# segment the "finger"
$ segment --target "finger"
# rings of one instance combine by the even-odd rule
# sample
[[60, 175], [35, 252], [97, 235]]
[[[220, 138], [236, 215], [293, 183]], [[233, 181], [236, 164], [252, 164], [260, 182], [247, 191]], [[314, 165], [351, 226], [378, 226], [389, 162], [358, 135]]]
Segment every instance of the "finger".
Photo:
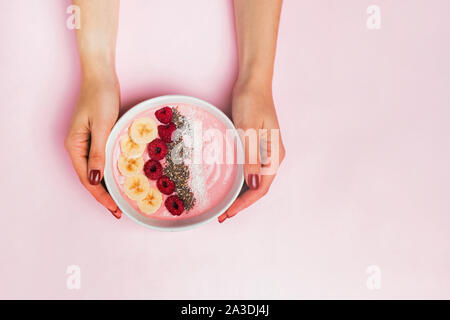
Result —
[[227, 211], [217, 218], [220, 223], [221, 223], [227, 219], [232, 217], [258, 200], [265, 195], [268, 191], [276, 175], [261, 175], [261, 183], [259, 189], [250, 189], [245, 192], [237, 198]]
[[232, 217], [258, 200], [265, 195], [268, 191], [273, 180], [275, 176], [273, 175], [261, 175], [261, 183], [260, 187], [256, 190], [249, 189], [235, 200], [235, 201], [232, 205], [226, 212], [228, 218]]
[[261, 168], [260, 155], [260, 148], [258, 127], [256, 124], [253, 126], [249, 126], [245, 128], [240, 130], [241, 139], [244, 145], [245, 161], [243, 167], [245, 180], [247, 185], [250, 189], [254, 190], [258, 189], [260, 182], [260, 172]]
[[110, 130], [110, 128], [102, 124], [93, 123], [91, 130], [91, 142], [88, 159], [87, 165], [87, 169], [90, 185], [98, 185], [102, 179], [104, 170], [105, 162], [105, 148], [108, 137]]
[[95, 199], [111, 212], [117, 219], [120, 219], [122, 214], [121, 210], [119, 209], [112, 198], [103, 185], [96, 185], [94, 186], [90, 184], [86, 184], [88, 185], [85, 185], [89, 192], [93, 195]]
[[88, 146], [88, 142], [86, 138], [82, 136], [74, 137], [76, 138], [69, 139], [66, 143], [66, 147], [71, 158], [73, 166], [81, 182], [85, 187], [94, 197], [101, 204], [113, 214], [116, 218], [120, 219], [122, 213], [106, 190], [101, 184], [95, 185], [90, 184], [87, 174], [87, 163], [86, 150]]
[[274, 175], [278, 172], [279, 167], [285, 156], [285, 150], [282, 141], [280, 131], [278, 128], [274, 128], [267, 131], [267, 135], [264, 141], [260, 141], [261, 147], [261, 156], [262, 160], [261, 161], [262, 166], [261, 173], [263, 175]]
[[[79, 176], [82, 183], [86, 188], [94, 197], [96, 200], [112, 213], [116, 218], [120, 219], [122, 213], [112, 198], [103, 185], [100, 184], [96, 185], [92, 185], [88, 180], [86, 176], [86, 172], [87, 168], [86, 159], [80, 160], [79, 161], [75, 160], [80, 163], [79, 168], [75, 168], [75, 169]], [[84, 163], [84, 165], [81, 164]]]

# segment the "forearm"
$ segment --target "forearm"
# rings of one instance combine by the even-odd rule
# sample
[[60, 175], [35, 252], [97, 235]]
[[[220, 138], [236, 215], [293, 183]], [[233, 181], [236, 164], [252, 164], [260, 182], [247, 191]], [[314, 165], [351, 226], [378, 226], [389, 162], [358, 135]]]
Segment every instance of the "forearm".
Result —
[[110, 75], [115, 73], [115, 54], [119, 9], [119, 0], [73, 0], [74, 4], [80, 7], [81, 19], [81, 27], [77, 32], [77, 40], [83, 79], [87, 79], [101, 75]]
[[239, 69], [238, 83], [245, 83], [249, 81], [255, 81], [267, 86], [271, 86], [276, 48], [279, 22], [282, 4], [282, 0], [234, 0], [235, 15], [238, 45]]

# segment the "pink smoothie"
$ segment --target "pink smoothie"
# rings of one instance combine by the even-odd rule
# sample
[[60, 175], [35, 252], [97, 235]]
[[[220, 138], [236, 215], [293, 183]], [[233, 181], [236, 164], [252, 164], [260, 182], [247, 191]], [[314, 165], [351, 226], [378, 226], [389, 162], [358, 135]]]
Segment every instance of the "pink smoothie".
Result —
[[[231, 189], [236, 175], [236, 149], [235, 142], [231, 135], [227, 135], [225, 125], [213, 115], [200, 107], [184, 104], [164, 105], [152, 108], [140, 113], [126, 124], [114, 144], [112, 160], [112, 164], [114, 179], [122, 195], [136, 211], [146, 216], [161, 219], [183, 219], [202, 214], [218, 205]], [[161, 124], [155, 117], [154, 112], [166, 106], [176, 107], [190, 124], [191, 130], [181, 133], [185, 144], [191, 147], [191, 157], [185, 160], [185, 164], [189, 166], [189, 184], [196, 200], [194, 207], [188, 211], [186, 210], [179, 216], [174, 216], [166, 209], [164, 202], [168, 196], [163, 194], [163, 202], [161, 206], [155, 213], [148, 215], [140, 212], [136, 202], [128, 198], [123, 189], [124, 178], [118, 169], [117, 163], [121, 152], [120, 141], [121, 137], [128, 134], [128, 130], [135, 119], [143, 117], [151, 117], [157, 124]], [[145, 162], [149, 159], [147, 148], [142, 156]], [[149, 180], [150, 186], [157, 189], [156, 181]], [[165, 160], [160, 162], [165, 167]]]

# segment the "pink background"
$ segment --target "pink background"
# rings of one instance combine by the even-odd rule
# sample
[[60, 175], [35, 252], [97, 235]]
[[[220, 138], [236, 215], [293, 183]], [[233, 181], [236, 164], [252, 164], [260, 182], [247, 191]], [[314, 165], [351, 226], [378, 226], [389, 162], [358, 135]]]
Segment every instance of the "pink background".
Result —
[[[74, 31], [66, 29], [68, 0], [0, 0], [0, 61], [2, 109], [0, 120], [0, 156], [2, 202], [0, 230], [0, 298], [370, 298], [450, 298], [450, 152], [449, 143], [450, 61], [450, 1], [362, 0], [286, 0], [282, 17], [274, 83], [274, 93], [287, 150], [287, 157], [268, 195], [237, 217], [221, 225], [215, 222], [194, 230], [177, 233], [164, 233], [145, 229], [125, 217], [118, 222], [88, 194], [79, 183], [63, 147], [63, 141], [76, 100], [80, 77]], [[121, 85], [124, 110], [146, 98], [169, 93], [189, 94], [207, 100], [230, 112], [230, 90], [236, 75], [236, 52], [231, 1], [225, 0], [122, 0], [117, 62]], [[73, 264], [81, 266], [81, 290], [67, 290], [66, 267]], [[371, 4], [381, 5], [381, 30], [368, 30], [366, 8]], [[376, 264], [381, 270], [381, 290], [368, 290], [366, 268]]]

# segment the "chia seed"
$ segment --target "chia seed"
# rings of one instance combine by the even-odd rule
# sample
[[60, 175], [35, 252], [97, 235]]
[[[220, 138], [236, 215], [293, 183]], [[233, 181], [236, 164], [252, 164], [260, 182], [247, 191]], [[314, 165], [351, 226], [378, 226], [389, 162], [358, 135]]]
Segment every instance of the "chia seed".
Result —
[[[194, 194], [188, 184], [190, 175], [188, 166], [183, 163], [183, 161], [174, 161], [172, 158], [172, 150], [184, 141], [181, 134], [176, 140], [168, 144], [168, 152], [166, 158], [167, 163], [163, 170], [164, 175], [168, 177], [175, 183], [177, 196], [182, 200], [185, 208], [188, 212], [195, 205], [196, 201]], [[186, 119], [176, 108], [172, 108], [172, 122], [176, 125], [177, 129], [182, 128], [186, 125]], [[182, 160], [187, 156], [184, 152], [184, 148], [181, 148], [179, 154]]]

